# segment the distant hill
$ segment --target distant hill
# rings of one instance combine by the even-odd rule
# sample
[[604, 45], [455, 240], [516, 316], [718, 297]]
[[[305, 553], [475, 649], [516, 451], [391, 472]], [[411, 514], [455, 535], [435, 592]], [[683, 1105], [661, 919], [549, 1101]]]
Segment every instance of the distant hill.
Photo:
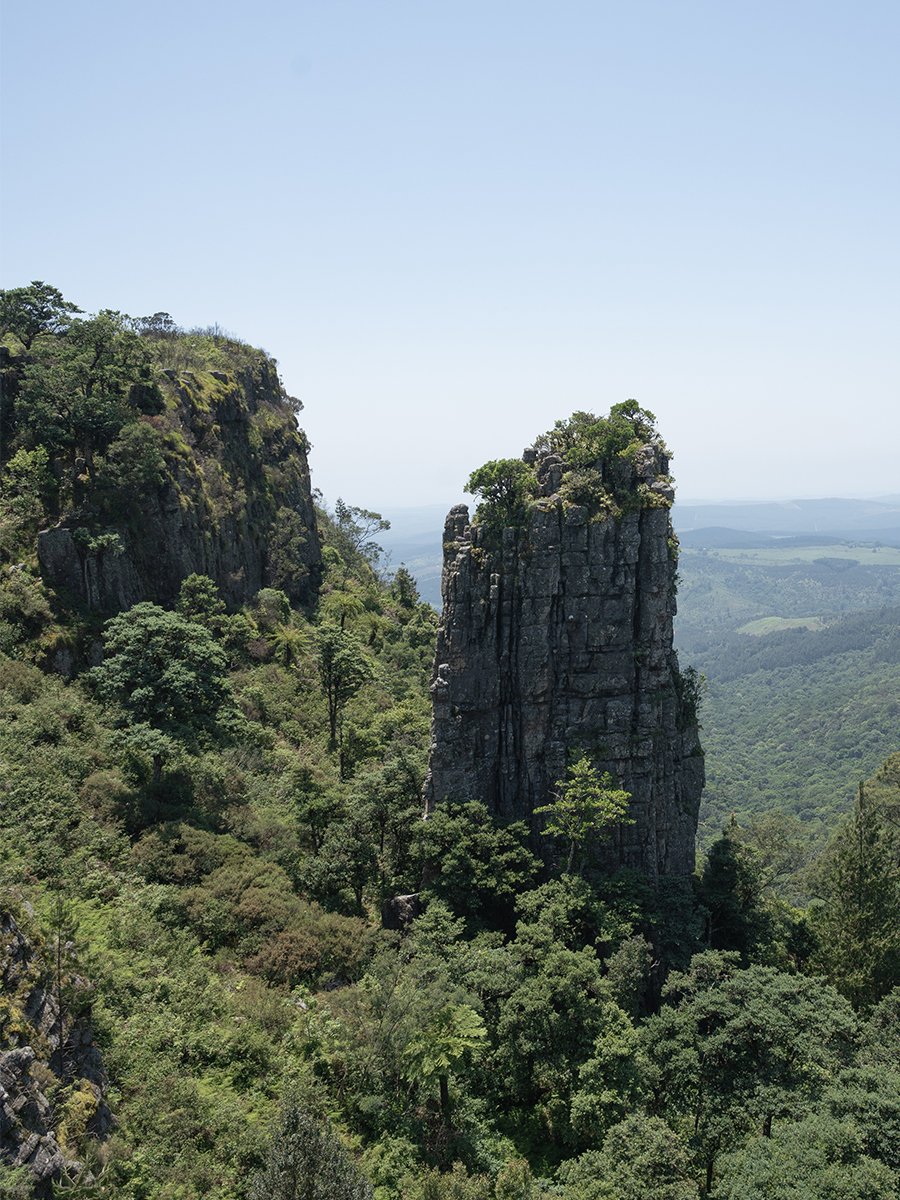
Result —
[[[673, 521], [684, 549], [750, 549], [828, 546], [843, 543], [877, 544], [900, 547], [900, 497], [889, 496], [878, 500], [828, 499], [799, 500], [781, 503], [735, 503], [684, 505], [674, 504]], [[451, 506], [465, 500], [451, 498], [448, 503], [406, 508], [385, 509], [383, 515], [391, 521], [391, 529], [380, 538], [394, 568], [403, 562], [416, 578], [423, 599], [440, 609], [440, 579], [442, 560], [442, 530], [445, 517]], [[887, 594], [867, 598], [859, 607], [870, 607], [891, 602]], [[681, 575], [686, 579], [692, 568], [685, 561]]]
[[763, 533], [800, 534], [827, 534], [841, 537], [866, 535], [871, 536], [890, 534], [900, 538], [900, 500], [864, 500], [828, 498], [824, 499], [807, 499], [778, 503], [737, 503], [682, 505], [676, 502], [673, 511], [673, 523], [678, 534], [708, 527], [725, 527], [736, 530]]
[[687, 548], [759, 548], [777, 546], [781, 548], [793, 546], [826, 545], [840, 544], [843, 539], [835, 535], [804, 534], [798, 535], [776, 535], [759, 532], [751, 532], [718, 526], [713, 526], [694, 530], [681, 531], [678, 536], [681, 546]]
[[379, 536], [379, 543], [389, 556], [390, 564], [394, 569], [403, 563], [412, 574], [417, 582], [421, 598], [439, 610], [441, 606], [440, 584], [442, 565], [442, 536], [445, 517], [452, 505], [463, 501], [452, 499], [446, 504], [404, 508], [385, 508], [382, 515], [391, 522], [391, 528]]
[[849, 809], [858, 780], [871, 774], [897, 743], [900, 724], [900, 607], [836, 618], [820, 629], [786, 628], [760, 636], [733, 634], [690, 660], [707, 678], [707, 696], [701, 715], [707, 766], [707, 784], [701, 816], [700, 842], [712, 841], [733, 812], [741, 821], [756, 813], [777, 810], [800, 816], [814, 840], [824, 837], [837, 817]]
[[[879, 501], [803, 500], [787, 504], [675, 505], [674, 518], [681, 544], [676, 642], [684, 665], [693, 665], [707, 677], [707, 691], [701, 715], [708, 779], [701, 817], [700, 841], [709, 843], [733, 811], [743, 818], [764, 810], [780, 810], [800, 815], [814, 840], [820, 840], [851, 802], [855, 784], [896, 748], [900, 703], [900, 549], [900, 498], [888, 497]], [[422, 597], [439, 609], [443, 520], [449, 505], [386, 512], [393, 526], [381, 539], [395, 566], [403, 561], [417, 579]]]

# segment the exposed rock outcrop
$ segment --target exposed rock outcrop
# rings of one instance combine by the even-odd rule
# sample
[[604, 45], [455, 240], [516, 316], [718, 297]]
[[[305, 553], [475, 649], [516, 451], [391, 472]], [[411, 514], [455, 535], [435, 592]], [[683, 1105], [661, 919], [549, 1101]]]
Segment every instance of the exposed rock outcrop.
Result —
[[573, 755], [586, 753], [598, 770], [608, 771], [629, 794], [632, 824], [618, 827], [606, 853], [610, 864], [638, 868], [652, 878], [691, 873], [699, 801], [704, 779], [693, 676], [682, 676], [672, 644], [677, 546], [669, 516], [672, 492], [667, 453], [646, 414], [628, 402], [603, 422], [579, 413], [526, 453], [503, 499], [482, 505], [473, 522], [465, 505], [450, 510], [444, 533], [443, 605], [432, 684], [433, 725], [425, 810], [444, 800], [482, 800], [499, 818], [526, 818], [537, 828], [533, 810], [549, 802]]
[[78, 1156], [77, 1147], [88, 1139], [95, 1143], [104, 1141], [114, 1124], [106, 1100], [107, 1080], [100, 1051], [95, 1044], [90, 1022], [89, 983], [69, 969], [69, 953], [65, 947], [61, 953], [68, 1002], [63, 1012], [46, 961], [9, 912], [0, 913], [0, 1164], [26, 1169], [33, 1178], [37, 1196], [52, 1196], [52, 1183], [63, 1178], [89, 1182], [92, 1176]]
[[166, 371], [162, 381], [167, 406], [162, 414], [142, 419], [155, 432], [166, 464], [152, 483], [137, 490], [128, 480], [114, 479], [105, 494], [102, 487], [90, 489], [91, 500], [59, 526], [39, 534], [38, 550], [42, 574], [47, 582], [89, 609], [111, 614], [143, 600], [172, 604], [183, 579], [192, 572], [211, 576], [230, 605], [238, 605], [266, 586], [278, 587], [298, 602], [314, 597], [321, 572], [321, 552], [310, 485], [306, 442], [271, 362], [261, 357], [256, 366], [233, 371]]

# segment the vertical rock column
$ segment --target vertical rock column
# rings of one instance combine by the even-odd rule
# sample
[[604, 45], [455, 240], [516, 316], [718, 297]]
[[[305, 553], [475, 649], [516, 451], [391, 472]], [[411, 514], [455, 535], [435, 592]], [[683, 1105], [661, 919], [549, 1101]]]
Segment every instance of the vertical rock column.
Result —
[[609, 865], [635, 867], [651, 877], [689, 874], [693, 869], [697, 816], [704, 775], [697, 724], [672, 645], [672, 622], [675, 610], [675, 541], [668, 512], [672, 497], [667, 459], [657, 446], [648, 445], [636, 456], [624, 503], [609, 511], [572, 503], [559, 494], [563, 465], [558, 455], [526, 451], [525, 460], [534, 463], [541, 494], [514, 527], [490, 531], [470, 521], [466, 506], [452, 508], [444, 529], [443, 605], [432, 684], [433, 718], [429, 771], [425, 788], [426, 812], [442, 801], [482, 800], [497, 817], [532, 820], [533, 810], [549, 801], [571, 758], [585, 752], [600, 771], [607, 771], [631, 794], [631, 824], [618, 828], [608, 849]]

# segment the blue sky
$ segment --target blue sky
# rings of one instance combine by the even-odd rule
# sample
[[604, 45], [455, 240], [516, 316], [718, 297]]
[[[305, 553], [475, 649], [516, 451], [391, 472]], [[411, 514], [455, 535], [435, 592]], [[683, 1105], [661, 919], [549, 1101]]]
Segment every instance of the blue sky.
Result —
[[105, 0], [16, 5], [2, 7], [2, 287], [45, 278], [88, 311], [111, 306], [139, 316], [164, 308], [183, 325], [219, 324], [276, 355], [288, 390], [304, 401], [314, 481], [329, 498], [379, 508], [455, 501], [469, 472], [488, 458], [514, 455], [559, 417], [634, 397], [659, 416], [683, 499], [871, 495], [898, 491], [900, 430], [900, 157], [898, 153], [900, 5], [894, 3], [617, 3], [393, 0], [129, 5]]

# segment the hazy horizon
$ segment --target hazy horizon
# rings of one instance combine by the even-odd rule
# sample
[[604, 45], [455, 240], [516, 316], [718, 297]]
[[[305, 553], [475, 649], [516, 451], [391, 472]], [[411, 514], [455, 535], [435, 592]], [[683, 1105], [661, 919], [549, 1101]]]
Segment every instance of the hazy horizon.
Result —
[[77, 5], [47, 0], [38, 23], [28, 7], [5, 5], [2, 16], [2, 287], [44, 278], [87, 311], [111, 306], [138, 316], [165, 309], [184, 327], [218, 324], [277, 356], [287, 390], [304, 401], [314, 483], [328, 496], [366, 507], [413, 506], [457, 494], [482, 461], [517, 455], [555, 421], [583, 408], [599, 413], [631, 396], [657, 415], [681, 493], [711, 498], [879, 494], [897, 489], [893, 447], [900, 443], [900, 238], [900, 159], [891, 151], [900, 114], [900, 79], [895, 68], [900, 8], [883, 0], [859, 8], [835, 3], [673, 6], [646, 0], [627, 6], [576, 1], [428, 6], [402, 0], [209, 5], [160, 0], [151, 11], [100, 0]]

